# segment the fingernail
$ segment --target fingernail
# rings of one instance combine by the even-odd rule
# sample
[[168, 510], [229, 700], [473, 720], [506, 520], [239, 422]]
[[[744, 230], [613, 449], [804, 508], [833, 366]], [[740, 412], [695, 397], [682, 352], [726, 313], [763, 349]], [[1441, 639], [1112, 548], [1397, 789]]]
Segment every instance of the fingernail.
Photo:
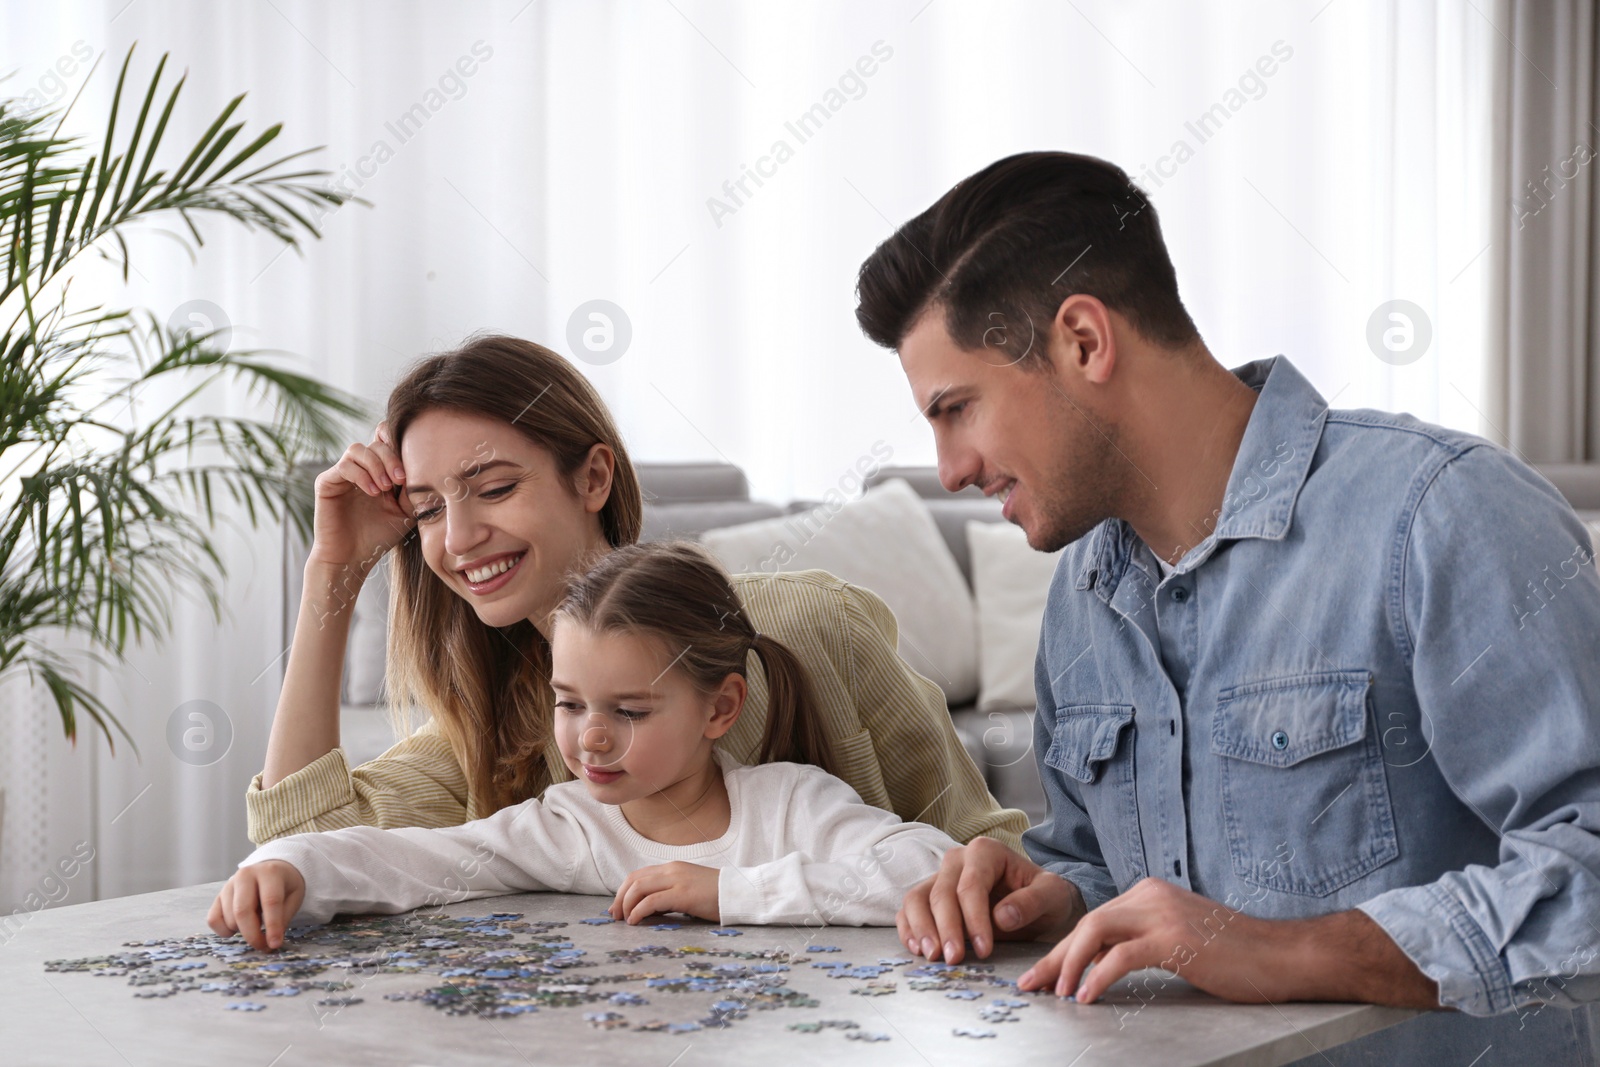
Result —
[[1074, 1002], [1081, 1003], [1091, 1003], [1093, 998], [1085, 998], [1083, 988], [1081, 987], [1070, 997]]
[[935, 949], [933, 940], [929, 937], [922, 938], [922, 955], [928, 959], [932, 959]]
[[397, 466], [391, 470], [392, 476], [395, 482], [404, 482], [404, 473], [402, 467]]
[[920, 954], [916, 940], [913, 938], [907, 940], [906, 945], [908, 951], [914, 955]]
[[972, 939], [973, 950], [977, 955], [982, 956], [987, 953], [987, 940], [981, 936], [977, 936]]
[[1006, 929], [1013, 929], [1020, 924], [1020, 915], [1014, 905], [1005, 905], [997, 910], [997, 918], [1001, 926]]
[[945, 942], [944, 951], [946, 961], [953, 961], [958, 952], [958, 947], [954, 941]]
[[1034, 972], [1030, 969], [1022, 974], [1017, 980], [1019, 987], [1025, 985], [1033, 983]]

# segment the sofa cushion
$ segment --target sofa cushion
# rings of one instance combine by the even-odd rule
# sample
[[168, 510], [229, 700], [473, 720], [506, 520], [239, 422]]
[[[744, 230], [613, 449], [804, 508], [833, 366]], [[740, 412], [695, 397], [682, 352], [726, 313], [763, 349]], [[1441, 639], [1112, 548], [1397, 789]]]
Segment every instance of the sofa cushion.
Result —
[[1049, 585], [1061, 553], [1041, 553], [1029, 547], [1024, 530], [1008, 523], [969, 522], [967, 526], [977, 617], [980, 689], [977, 708], [983, 712], [1035, 707], [1034, 664]]
[[903, 481], [893, 479], [867, 491], [858, 501], [824, 505], [805, 512], [704, 533], [702, 542], [730, 571], [768, 573], [820, 568], [878, 594], [895, 614], [900, 628], [900, 654], [915, 671], [939, 683], [951, 705], [971, 701], [979, 688], [974, 608], [963, 577], [922, 499]]

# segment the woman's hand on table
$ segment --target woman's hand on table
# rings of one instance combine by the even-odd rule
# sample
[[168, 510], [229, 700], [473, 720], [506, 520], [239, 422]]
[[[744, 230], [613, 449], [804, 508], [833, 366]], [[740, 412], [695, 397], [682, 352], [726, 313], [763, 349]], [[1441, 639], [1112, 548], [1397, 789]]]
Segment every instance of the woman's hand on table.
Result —
[[612, 918], [634, 924], [654, 914], [678, 912], [720, 923], [719, 870], [685, 862], [676, 861], [637, 869], [625, 879], [608, 911]]
[[211, 906], [206, 920], [213, 931], [224, 937], [238, 931], [253, 948], [260, 950], [276, 949], [281, 946], [287, 924], [297, 912], [305, 896], [305, 881], [298, 869], [286, 861], [266, 860], [240, 869], [228, 880]]

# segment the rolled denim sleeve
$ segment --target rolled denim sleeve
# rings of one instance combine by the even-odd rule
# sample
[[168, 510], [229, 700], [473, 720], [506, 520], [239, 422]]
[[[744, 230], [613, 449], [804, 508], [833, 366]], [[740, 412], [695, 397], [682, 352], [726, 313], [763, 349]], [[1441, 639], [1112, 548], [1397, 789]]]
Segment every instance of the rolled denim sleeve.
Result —
[[1600, 585], [1590, 534], [1555, 490], [1529, 467], [1485, 444], [1458, 453], [1421, 484], [1408, 528], [1399, 531], [1392, 569], [1390, 616], [1396, 639], [1410, 656], [1416, 696], [1431, 730], [1430, 755], [1454, 794], [1500, 835], [1498, 864], [1451, 871], [1431, 883], [1387, 891], [1360, 906], [1439, 987], [1441, 1005], [1476, 1015], [1499, 1014], [1536, 1001], [1572, 1005], [1600, 999], [1600, 709]]
[[1076, 781], [1050, 765], [1049, 756], [1054, 737], [1056, 713], [1043, 644], [1034, 664], [1038, 706], [1034, 719], [1034, 746], [1049, 807], [1047, 819], [1025, 832], [1022, 839], [1027, 855], [1042, 867], [1075, 884], [1089, 910], [1108, 901], [1120, 891], [1104, 857]]

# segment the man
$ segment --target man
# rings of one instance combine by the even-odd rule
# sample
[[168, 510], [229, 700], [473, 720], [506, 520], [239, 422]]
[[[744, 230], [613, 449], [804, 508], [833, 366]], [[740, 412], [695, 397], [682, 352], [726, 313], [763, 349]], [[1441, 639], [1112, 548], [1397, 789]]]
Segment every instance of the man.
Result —
[[1154, 211], [1118, 167], [1086, 156], [1040, 152], [1006, 158], [962, 182], [878, 247], [860, 270], [858, 320], [872, 341], [897, 350], [917, 403], [935, 430], [942, 483], [951, 491], [978, 484], [1041, 552], [1066, 547], [1050, 589], [1036, 664], [1035, 748], [1052, 813], [1024, 837], [1028, 858], [982, 838], [947, 855], [940, 874], [907, 896], [898, 923], [908, 949], [936, 960], [988, 955], [997, 936], [1061, 939], [1019, 983], [1093, 1001], [1128, 971], [1158, 966], [1232, 1001], [1333, 1000], [1447, 1009], [1374, 1036], [1387, 1053], [1414, 1046], [1464, 1066], [1493, 1043], [1491, 1062], [1587, 1062], [1597, 1051], [1587, 1012], [1565, 1010], [1600, 998], [1600, 587], [1588, 532], [1555, 490], [1525, 464], [1480, 438], [1381, 411], [1333, 411], [1285, 356], [1226, 370], [1207, 349], [1183, 305]]

